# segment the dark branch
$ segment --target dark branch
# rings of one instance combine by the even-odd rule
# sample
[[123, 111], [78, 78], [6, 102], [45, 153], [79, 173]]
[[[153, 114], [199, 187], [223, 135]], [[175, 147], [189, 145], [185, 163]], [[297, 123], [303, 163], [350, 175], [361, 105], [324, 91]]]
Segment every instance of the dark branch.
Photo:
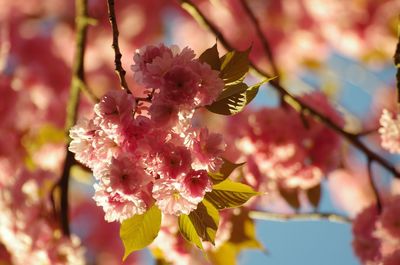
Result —
[[[283, 87], [280, 84], [276, 79], [272, 79], [269, 83], [271, 85], [282, 95], [289, 98], [293, 101], [300, 105], [302, 110], [306, 110], [315, 118], [349, 141], [354, 146], [366, 155], [370, 159], [376, 162], [393, 174], [395, 178], [400, 178], [400, 174], [392, 164], [366, 146], [360, 139], [359, 135], [355, 135], [347, 132], [342, 128], [333, 122], [330, 118], [319, 112], [314, 108], [296, 97]], [[208, 20], [202, 12], [189, 0], [181, 0], [184, 8], [190, 12], [193, 16], [201, 17], [202, 21], [215, 36], [217, 36], [223, 46], [228, 50], [232, 50], [233, 46], [225, 39], [223, 35], [212, 22]], [[271, 78], [271, 75], [262, 70], [251, 61], [250, 65], [253, 70], [260, 75], [266, 78]], [[197, 12], [194, 15], [193, 12]]]
[[244, 10], [245, 11], [252, 22], [255, 29], [260, 40], [262, 44], [263, 50], [269, 61], [273, 71], [273, 75], [277, 76], [278, 79], [279, 77], [279, 73], [272, 50], [266, 37], [262, 31], [258, 20], [247, 3], [246, 0], [240, 0], [241, 4]]
[[126, 72], [122, 66], [121, 60], [122, 56], [121, 52], [120, 51], [118, 37], [119, 39], [119, 33], [115, 12], [115, 7], [114, 0], [107, 0], [108, 11], [109, 19], [112, 29], [112, 33], [113, 37], [112, 45], [114, 52], [115, 56], [114, 58], [115, 70], [119, 78], [121, 86], [126, 92], [130, 94], [131, 92], [128, 87], [125, 77]]
[[87, 0], [76, 0], [76, 48], [74, 57], [74, 61], [72, 69], [72, 75], [69, 99], [67, 105], [67, 114], [65, 126], [68, 141], [66, 147], [67, 153], [63, 168], [63, 171], [60, 179], [54, 188], [53, 193], [58, 187], [60, 190], [61, 199], [59, 207], [55, 207], [55, 209], [59, 209], [60, 213], [59, 213], [62, 231], [64, 235], [68, 236], [70, 235], [69, 220], [69, 205], [68, 201], [69, 179], [71, 167], [74, 163], [74, 156], [68, 149], [70, 139], [68, 135], [70, 129], [76, 122], [79, 103], [80, 93], [83, 84], [85, 84], [84, 73], [84, 58], [87, 28], [89, 23], [89, 19], [87, 13]]

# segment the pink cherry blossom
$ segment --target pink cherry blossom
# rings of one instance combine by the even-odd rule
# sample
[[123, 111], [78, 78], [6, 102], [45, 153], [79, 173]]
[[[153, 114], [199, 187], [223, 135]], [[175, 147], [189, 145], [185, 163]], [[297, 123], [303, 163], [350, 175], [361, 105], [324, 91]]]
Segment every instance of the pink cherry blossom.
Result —
[[145, 170], [143, 166], [139, 164], [139, 162], [132, 159], [126, 156], [121, 156], [112, 159], [110, 163], [100, 170], [94, 171], [96, 179], [100, 179], [109, 185], [109, 189], [128, 195], [131, 194], [135, 194], [152, 181], [152, 176], [148, 175]]
[[199, 76], [188, 67], [180, 66], [175, 66], [167, 72], [164, 76], [164, 83], [160, 90], [160, 95], [165, 102], [173, 104], [184, 105], [193, 105], [194, 101], [194, 98], [197, 93], [200, 84], [200, 80]]
[[192, 69], [200, 76], [200, 82], [198, 92], [196, 96], [198, 103], [197, 105], [202, 106], [209, 105], [215, 101], [223, 89], [224, 88], [224, 84], [223, 80], [219, 76], [219, 72], [211, 69], [210, 65], [203, 63], [197, 63], [191, 65]]
[[381, 265], [396, 265], [400, 264], [400, 248], [393, 253], [387, 256], [383, 259], [383, 264]]
[[[157, 76], [157, 73], [149, 70], [149, 67], [156, 58], [169, 58], [171, 61], [173, 55], [171, 50], [162, 44], [156, 46], [149, 45], [144, 47], [139, 50], [137, 50], [133, 58], [135, 64], [130, 67], [134, 73], [135, 79], [139, 84], [149, 85], [152, 88], [155, 83], [155, 86], [160, 85], [160, 81], [162, 76], [162, 70]], [[160, 65], [160, 63], [157, 64]]]
[[193, 130], [189, 135], [187, 140], [190, 147], [193, 151], [196, 167], [201, 168], [207, 169], [210, 171], [217, 171], [223, 162], [220, 156], [225, 150], [226, 145], [221, 134], [213, 133], [209, 133], [207, 128], [203, 128], [199, 130]]
[[189, 214], [193, 210], [197, 208], [197, 204], [202, 200], [202, 197], [193, 197], [187, 196], [185, 188], [182, 182], [178, 180], [174, 179], [159, 179], [154, 182], [153, 191], [152, 189], [153, 196], [156, 201], [156, 205], [160, 208], [163, 213], [168, 214], [174, 215], [178, 216], [182, 214]]
[[167, 144], [162, 147], [157, 155], [157, 172], [161, 178], [173, 178], [175, 179], [187, 173], [191, 167], [192, 160], [190, 152], [186, 147], [182, 146], [175, 146], [171, 144]]
[[385, 149], [392, 153], [400, 153], [400, 118], [399, 114], [395, 115], [384, 108], [379, 121], [380, 125], [379, 132], [381, 136], [381, 146]]
[[380, 220], [381, 220], [382, 228], [386, 230], [390, 235], [399, 240], [400, 240], [400, 196], [397, 196], [392, 198], [385, 204]]
[[206, 192], [210, 192], [212, 188], [211, 187], [211, 183], [210, 179], [206, 170], [200, 170], [196, 171], [192, 170], [187, 174], [186, 175], [183, 180], [183, 187], [184, 185], [186, 195], [192, 198], [203, 198]]
[[378, 261], [381, 257], [380, 249], [381, 243], [379, 239], [372, 234], [376, 228], [376, 223], [378, 219], [378, 211], [376, 205], [372, 205], [365, 209], [359, 214], [357, 216], [353, 222], [353, 227], [352, 229], [354, 237], [352, 244], [354, 250], [356, 254], [363, 263], [370, 261]]
[[109, 222], [117, 221], [121, 222], [137, 214], [143, 214], [148, 208], [149, 197], [147, 192], [142, 190], [135, 192], [137, 193], [126, 194], [117, 190], [113, 190], [110, 186], [101, 181], [100, 183], [94, 184], [95, 194], [93, 198], [96, 202], [97, 205], [102, 207], [105, 213], [105, 220]]

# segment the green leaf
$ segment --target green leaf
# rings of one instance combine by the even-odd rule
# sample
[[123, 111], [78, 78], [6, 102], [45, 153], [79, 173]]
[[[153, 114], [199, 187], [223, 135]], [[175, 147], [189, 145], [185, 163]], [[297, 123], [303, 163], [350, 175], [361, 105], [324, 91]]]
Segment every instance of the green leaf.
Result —
[[232, 95], [229, 97], [216, 101], [210, 105], [205, 107], [209, 110], [214, 113], [224, 115], [234, 115], [242, 111], [246, 104], [246, 94], [244, 91], [243, 93], [239, 93]]
[[210, 241], [214, 246], [215, 242], [215, 238], [219, 223], [219, 215], [218, 210], [209, 202], [205, 200], [199, 203], [196, 209], [189, 214], [189, 217], [198, 235], [205, 241]]
[[277, 188], [279, 189], [280, 194], [284, 199], [291, 207], [295, 209], [299, 209], [300, 207], [299, 194], [299, 190], [297, 189], [290, 189], [282, 187]]
[[233, 95], [238, 94], [240, 94], [244, 92], [248, 89], [248, 86], [244, 83], [241, 82], [239, 83], [226, 86], [225, 86], [224, 90], [223, 90], [216, 100], [217, 101], [219, 101], [223, 99], [228, 98]]
[[203, 248], [202, 243], [198, 234], [194, 226], [194, 225], [188, 215], [180, 215], [178, 219], [178, 223], [179, 229], [183, 237], [189, 242], [193, 243], [199, 248], [203, 250]]
[[320, 184], [318, 185], [307, 190], [306, 189], [306, 193], [308, 200], [314, 208], [317, 208], [320, 202], [321, 196], [321, 186]]
[[217, 184], [223, 181], [228, 178], [233, 171], [237, 168], [245, 164], [245, 162], [237, 164], [231, 162], [223, 158], [223, 162], [224, 161], [219, 171], [220, 172], [212, 173], [210, 171], [209, 175], [213, 183], [213, 184]]
[[123, 243], [125, 250], [124, 256], [123, 261], [128, 257], [130, 253], [144, 248], [150, 244], [155, 239], [158, 234], [160, 228], [161, 222], [161, 212], [156, 205], [155, 205], [142, 215], [136, 215], [122, 222], [120, 229], [120, 237]]
[[219, 60], [219, 55], [217, 47], [217, 44], [215, 44], [215, 45], [205, 51], [200, 55], [199, 60], [202, 62], [209, 64], [212, 69], [215, 70], [220, 71], [221, 65], [220, 58]]
[[247, 73], [249, 69], [249, 59], [248, 57], [251, 47], [244, 51], [235, 51], [229, 52], [222, 57], [221, 60], [222, 64], [221, 65], [221, 71], [220, 76], [226, 84], [234, 83], [238, 81], [238, 80], [242, 80]]
[[223, 115], [234, 115], [242, 111], [246, 105], [248, 105], [256, 96], [261, 85], [271, 80], [272, 79], [267, 79], [250, 87], [243, 83], [240, 83], [232, 85], [226, 86], [225, 90], [223, 90], [215, 102], [210, 105], [205, 107], [211, 112]]
[[248, 105], [256, 96], [258, 94], [259, 88], [264, 82], [262, 82], [250, 87], [246, 90], [246, 105]]
[[235, 182], [227, 179], [213, 186], [213, 190], [205, 194], [205, 199], [212, 203], [216, 208], [220, 210], [222, 209], [238, 207], [246, 202], [252, 197], [259, 194], [259, 193], [253, 190], [250, 186], [241, 183]]

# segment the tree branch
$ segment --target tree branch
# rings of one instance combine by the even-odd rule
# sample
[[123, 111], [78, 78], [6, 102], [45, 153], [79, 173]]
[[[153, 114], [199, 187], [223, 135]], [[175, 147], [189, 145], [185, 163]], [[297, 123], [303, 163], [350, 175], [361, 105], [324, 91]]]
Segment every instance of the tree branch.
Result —
[[[359, 136], [347, 132], [333, 122], [330, 118], [319, 112], [314, 108], [295, 96], [281, 85], [276, 79], [272, 79], [269, 83], [271, 85], [280, 93], [286, 97], [290, 98], [294, 102], [300, 105], [301, 109], [306, 110], [315, 118], [340, 135], [348, 141], [354, 146], [366, 155], [368, 159], [375, 161], [388, 171], [392, 173], [395, 178], [400, 178], [400, 174], [392, 164], [375, 152], [373, 151], [361, 141]], [[185, 8], [192, 15], [202, 19], [202, 21], [208, 28], [220, 41], [223, 46], [228, 50], [232, 50], [233, 46], [225, 38], [215, 25], [201, 12], [196, 5], [189, 0], [181, 0], [183, 8]], [[250, 66], [255, 72], [264, 77], [270, 79], [271, 75], [262, 70], [252, 62], [250, 62]]]
[[67, 105], [67, 114], [65, 126], [65, 130], [68, 140], [66, 146], [67, 153], [63, 168], [63, 171], [60, 179], [53, 190], [58, 187], [60, 188], [61, 196], [60, 201], [59, 214], [61, 226], [64, 235], [68, 236], [70, 235], [69, 220], [69, 205], [68, 201], [69, 179], [71, 168], [75, 161], [74, 156], [68, 149], [69, 144], [71, 140], [69, 137], [69, 129], [76, 123], [79, 104], [80, 94], [82, 86], [85, 82], [84, 75], [84, 57], [86, 38], [86, 34], [89, 21], [87, 14], [87, 0], [76, 0], [76, 39], [74, 61], [72, 68], [72, 75], [69, 99]]
[[125, 77], [126, 72], [122, 66], [121, 60], [122, 56], [121, 52], [120, 51], [118, 37], [119, 39], [119, 33], [115, 12], [115, 7], [114, 0], [107, 0], [108, 11], [109, 19], [112, 29], [112, 33], [113, 37], [112, 45], [114, 52], [115, 56], [114, 58], [115, 70], [119, 78], [122, 89], [124, 89], [127, 93], [131, 94], [131, 92], [128, 87]]
[[278, 213], [259, 211], [250, 211], [249, 214], [250, 218], [258, 220], [275, 221], [283, 222], [290, 221], [323, 221], [325, 220], [330, 222], [345, 223], [351, 223], [351, 219], [347, 217], [338, 214], [330, 213], [302, 213], [288, 214]]

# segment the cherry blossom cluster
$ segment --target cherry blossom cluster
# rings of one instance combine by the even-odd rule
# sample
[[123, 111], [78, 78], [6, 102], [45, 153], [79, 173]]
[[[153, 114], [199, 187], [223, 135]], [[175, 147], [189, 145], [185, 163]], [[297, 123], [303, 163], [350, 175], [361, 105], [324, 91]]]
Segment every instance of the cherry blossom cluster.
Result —
[[1, 213], [0, 218], [0, 242], [2, 242], [9, 253], [12, 263], [17, 265], [22, 264], [65, 265], [76, 265], [85, 264], [84, 249], [81, 245], [79, 238], [74, 234], [69, 238], [63, 235], [59, 227], [49, 200], [50, 196], [51, 188], [54, 182], [54, 175], [46, 171], [39, 170], [31, 172], [26, 169], [21, 168], [9, 176], [8, 182], [0, 183], [0, 209]]
[[150, 91], [144, 101], [149, 101], [149, 105], [138, 104], [141, 100], [121, 90], [113, 90], [107, 93], [94, 108], [94, 118], [80, 121], [70, 132], [72, 140], [69, 149], [74, 153], [77, 160], [92, 169], [96, 181], [94, 199], [99, 206], [103, 207], [106, 221], [122, 221], [134, 215], [145, 213], [154, 202], [164, 214], [180, 215], [190, 213], [203, 198], [206, 192], [211, 191], [211, 183], [207, 172], [217, 171], [223, 162], [220, 155], [226, 147], [221, 134], [209, 133], [207, 128], [195, 128], [191, 122], [195, 109], [212, 103], [223, 89], [224, 83], [219, 77], [219, 72], [212, 70], [208, 64], [199, 61], [191, 49], [185, 48], [181, 51], [175, 46], [170, 48], [161, 44], [157, 46], [147, 46], [137, 51], [134, 57], [135, 63], [132, 67], [136, 81]]
[[386, 109], [383, 109], [382, 114], [379, 121], [380, 125], [379, 132], [381, 136], [381, 146], [385, 149], [392, 153], [400, 153], [400, 114], [395, 115], [391, 112]]
[[[252, 185], [263, 191], [272, 191], [277, 189], [278, 187], [308, 189], [318, 184], [326, 172], [334, 168], [338, 162], [338, 149], [340, 145], [340, 138], [331, 130], [307, 115], [302, 117], [290, 106], [276, 108], [263, 108], [256, 111], [248, 111], [233, 117], [234, 121], [229, 123], [228, 132], [232, 139], [232, 143], [241, 154], [237, 160], [247, 162], [245, 178]], [[331, 105], [325, 96], [320, 91], [302, 95], [301, 100], [311, 105], [329, 117], [337, 124], [342, 126], [344, 122], [342, 118]]]
[[376, 265], [393, 265], [400, 264], [400, 196], [398, 195], [389, 199], [383, 206], [382, 212], [379, 215], [377, 205], [372, 205], [366, 208], [360, 213], [357, 216], [353, 223], [353, 227], [352, 229], [354, 237], [352, 244], [356, 254], [363, 264]]

